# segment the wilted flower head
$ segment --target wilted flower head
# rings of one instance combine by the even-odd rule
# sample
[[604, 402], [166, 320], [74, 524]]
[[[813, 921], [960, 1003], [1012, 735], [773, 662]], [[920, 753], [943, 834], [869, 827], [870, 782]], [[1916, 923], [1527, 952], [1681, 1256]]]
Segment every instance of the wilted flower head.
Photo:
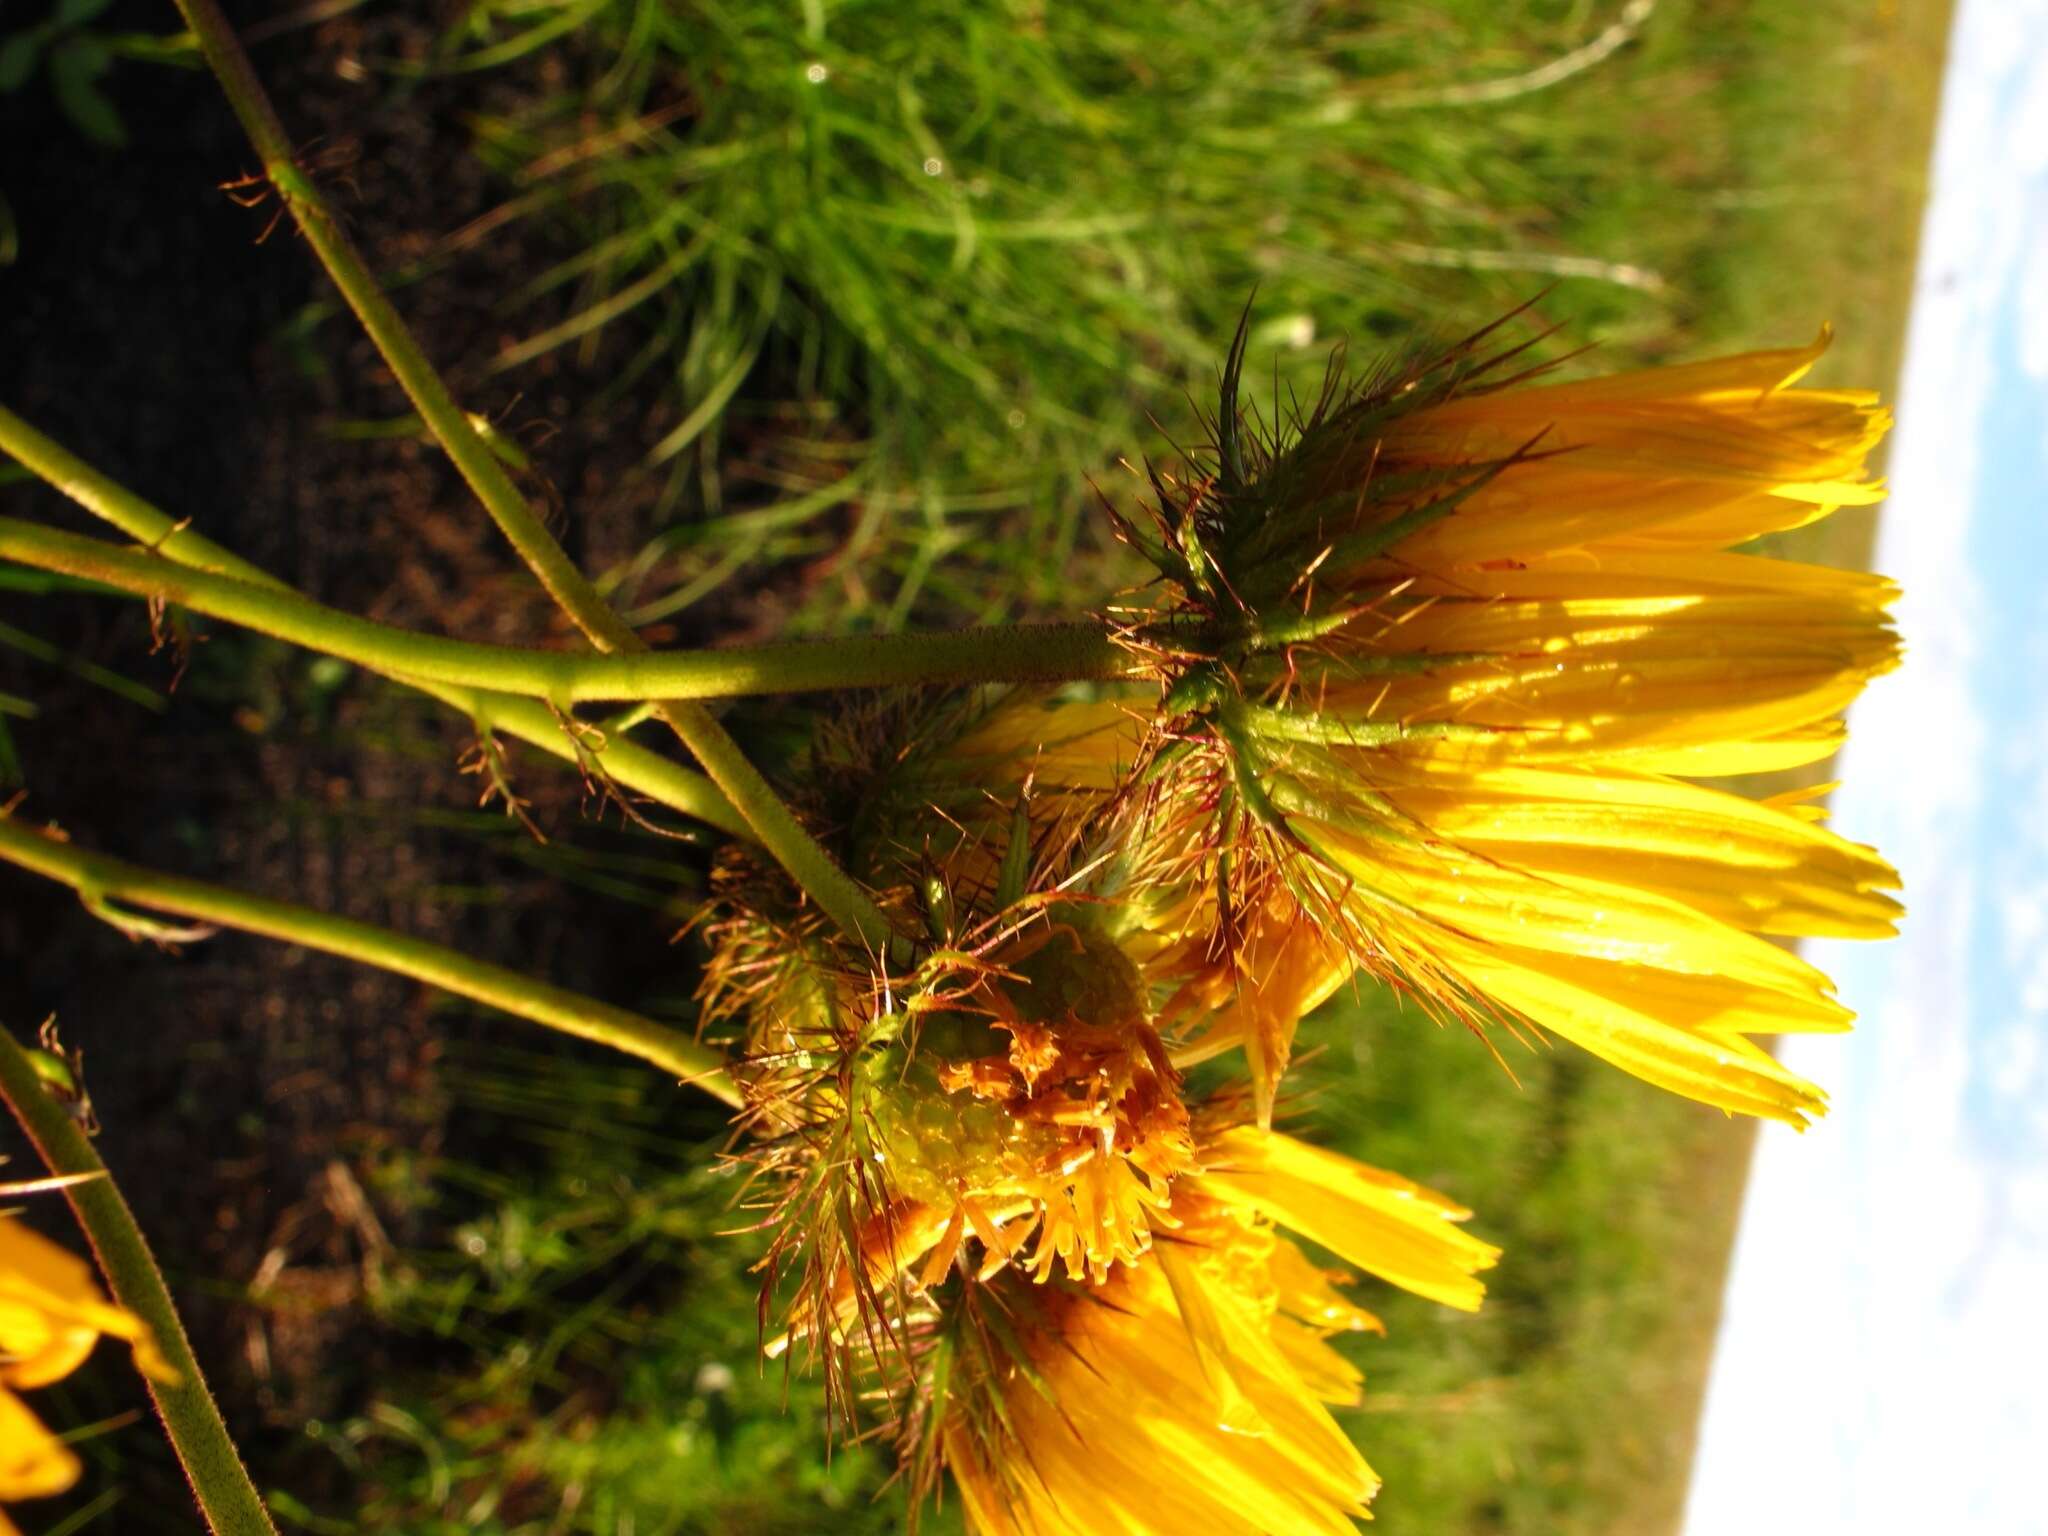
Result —
[[1264, 430], [1238, 408], [1239, 356], [1231, 359], [1206, 472], [1155, 476], [1155, 527], [1124, 529], [1162, 573], [1151, 600], [1122, 610], [1125, 638], [1159, 680], [1157, 705], [1020, 698], [996, 712], [960, 749], [991, 784], [1030, 773], [1043, 794], [1121, 800], [1161, 892], [1150, 905], [1184, 982], [1181, 1003], [1212, 1010], [1211, 1043], [1244, 1045], [1265, 1117], [1301, 1014], [1359, 968], [1399, 988], [1439, 1018], [1551, 1030], [1655, 1083], [1726, 1108], [1802, 1123], [1823, 1097], [1752, 1042], [1757, 1033], [1846, 1028], [1826, 977], [1763, 935], [1882, 936], [1893, 929], [1897, 876], [1874, 852], [1828, 833], [1797, 800], [1756, 801], [1691, 780], [1792, 767], [1828, 754], [1850, 698], [1897, 659], [1887, 580], [1733, 552], [1729, 547], [1880, 496], [1864, 462], [1888, 423], [1870, 394], [1793, 388], [1826, 343], [1562, 385], [1501, 377], [1515, 354], [1484, 355], [1478, 339], [1350, 386], [1333, 379], [1315, 404]]
[[1171, 936], [1173, 885], [1156, 877], [1114, 797], [1036, 796], [1021, 779], [991, 796], [958, 748], [1001, 728], [983, 699], [921, 699], [848, 717], [807, 764], [811, 819], [917, 943], [873, 955], [828, 929], [770, 863], [737, 849], [716, 872], [705, 1019], [739, 1035], [743, 1146], [770, 1235], [763, 1300], [772, 1353], [805, 1343], [824, 1361], [832, 1405], [850, 1421], [864, 1399], [890, 1406], [913, 1483], [930, 1492], [948, 1466], [981, 1531], [1349, 1530], [1378, 1483], [1326, 1408], [1356, 1399], [1360, 1379], [1327, 1335], [1375, 1326], [1280, 1230], [1316, 1242], [1349, 1264], [1451, 1306], [1476, 1308], [1497, 1250], [1457, 1228], [1468, 1213], [1429, 1190], [1255, 1125], [1250, 1095], [1225, 1082], [1192, 1097], [1183, 1075], [1189, 978]]

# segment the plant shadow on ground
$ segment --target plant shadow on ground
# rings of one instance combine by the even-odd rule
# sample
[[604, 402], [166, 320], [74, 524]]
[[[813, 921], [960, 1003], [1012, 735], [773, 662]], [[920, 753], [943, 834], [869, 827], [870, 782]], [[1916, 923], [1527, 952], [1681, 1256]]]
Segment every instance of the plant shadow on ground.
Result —
[[[1798, 340], [1822, 318], [1842, 328], [1828, 382], [1889, 381], [1895, 369], [1946, 6], [1664, 1], [1624, 49], [1568, 80], [1483, 106], [1428, 101], [1449, 86], [1518, 76], [1599, 36], [1620, 7], [1451, 5], [1088, 8], [1035, 35], [920, 6], [921, 30], [856, 6], [825, 48], [770, 6], [576, 6], [584, 24], [530, 48], [510, 7], [478, 5], [448, 34], [373, 5], [261, 40], [256, 58], [422, 338], [559, 500], [570, 549], [666, 643], [1044, 611], [1103, 593], [1123, 568], [1086, 509], [1090, 478], [1121, 495], [1114, 456], [1162, 451], [1256, 281], [1263, 368], [1307, 377], [1339, 335], [1359, 353], [1479, 323], [1555, 279], [1541, 311], [1605, 365]], [[903, 1518], [876, 1453], [824, 1444], [810, 1391], [753, 1369], [754, 1318], [709, 1108], [588, 1051], [505, 1046], [507, 1028], [336, 963], [229, 938], [162, 961], [10, 878], [0, 908], [0, 1008], [16, 1029], [61, 1006], [110, 1127], [103, 1144], [169, 1259], [262, 1482], [304, 1530], [410, 1533], [893, 1530]], [[252, 164], [207, 77], [124, 60], [102, 84], [128, 122], [174, 125], [110, 152], [63, 126], [40, 83], [0, 99], [0, 138], [43, 148], [0, 169], [21, 252], [0, 279], [10, 343], [0, 398], [214, 537], [342, 607], [484, 640], [559, 636], [286, 234], [255, 245], [271, 210], [233, 214], [210, 189]], [[1370, 1394], [1353, 1427], [1386, 1480], [1381, 1530], [1653, 1532], [1674, 1525], [1747, 1132], [1558, 1053], [1505, 1048], [1519, 1091], [1483, 1049], [1370, 997], [1332, 1005], [1303, 1092], [1313, 1134], [1456, 1195], [1507, 1250], [1487, 1313], [1460, 1319], [1375, 1291], [1391, 1337], [1358, 1342]], [[659, 1013], [687, 1017], [687, 961], [666, 943], [697, 889], [701, 851], [591, 822], [580, 786], [531, 761], [518, 779], [551, 843], [464, 805], [461, 728], [329, 664], [225, 633], [198, 645], [175, 695], [140, 614], [71, 591], [6, 592], [7, 622], [46, 651], [0, 644], [0, 690], [41, 706], [10, 735], [35, 810], [124, 855], [406, 928]], [[176, 1472], [143, 1424], [87, 1434], [88, 1478], [49, 1518], [77, 1530], [193, 1530]], [[845, 168], [821, 202], [808, 165], [715, 149], [832, 101]], [[106, 1363], [52, 1399], [53, 1418], [91, 1427], [135, 1407], [135, 1386]], [[536, 178], [535, 162], [680, 106], [655, 137]], [[716, 232], [663, 223], [679, 176]], [[600, 327], [579, 320], [655, 271], [665, 279]], [[94, 26], [162, 30], [162, 10], [120, 3]], [[498, 47], [498, 67], [419, 75], [392, 63], [458, 61]], [[1840, 519], [1822, 556], [1860, 560], [1858, 526]], [[144, 684], [156, 703], [114, 697], [87, 664]], [[791, 717], [762, 714], [749, 728], [771, 759]], [[1063, 136], [1058, 103], [1112, 103]]]

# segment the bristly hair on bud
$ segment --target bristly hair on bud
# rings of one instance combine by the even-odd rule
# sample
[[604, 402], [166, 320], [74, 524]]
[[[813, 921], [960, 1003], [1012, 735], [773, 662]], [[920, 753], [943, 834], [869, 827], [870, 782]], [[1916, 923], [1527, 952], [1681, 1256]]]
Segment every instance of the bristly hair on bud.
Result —
[[1463, 397], [1513, 388], [1559, 365], [1563, 359], [1512, 368], [1553, 332], [1489, 352], [1487, 341], [1530, 307], [1526, 305], [1452, 346], [1412, 351], [1354, 378], [1344, 346], [1333, 349], [1319, 390], [1308, 403], [1275, 395], [1267, 415], [1249, 401], [1243, 381], [1251, 311], [1247, 308], [1221, 370], [1217, 408], [1201, 417], [1207, 440], [1178, 471], [1147, 464], [1149, 531], [1105, 504], [1120, 537], [1147, 558], [1170, 587], [1165, 603], [1139, 609], [1125, 638], [1140, 654], [1225, 662], [1313, 641], [1348, 622], [1343, 574], [1446, 516], [1513, 464], [1543, 455], [1539, 434], [1497, 458], [1382, 466], [1386, 428], [1402, 417]]
[[919, 816], [891, 783], [934, 725], [926, 709], [887, 719], [873, 711], [856, 727], [828, 733], [813, 769], [829, 762], [833, 796], [860, 810], [855, 834], [838, 840], [903, 928], [924, 933], [906, 967], [858, 951], [809, 912], [781, 873], [747, 850], [730, 850], [714, 873], [715, 913], [703, 927], [711, 951], [702, 996], [706, 1026], [738, 1034], [743, 1106], [734, 1156], [752, 1170], [749, 1198], [771, 1238], [762, 1266], [764, 1323], [783, 1317], [773, 1352], [800, 1341], [822, 1357], [835, 1409], [852, 1416], [852, 1384], [913, 1336], [929, 1295], [957, 1266], [983, 1277], [1013, 1265], [1035, 1279], [1096, 1280], [1145, 1253], [1168, 1214], [1172, 1181], [1192, 1164], [1192, 1138], [1179, 1074], [1152, 1019], [1153, 983], [1121, 946], [1114, 905], [1091, 893], [1072, 838], [1046, 839], [1020, 797], [1011, 814], [970, 823], [929, 808]]
[[[1244, 1045], [1264, 1121], [1302, 1013], [1359, 970], [1481, 1034], [1554, 1032], [1659, 1085], [1725, 1108], [1802, 1125], [1824, 1105], [1820, 1090], [1782, 1069], [1754, 1035], [1847, 1027], [1828, 980], [1766, 935], [1883, 936], [1899, 914], [1891, 868], [1787, 802], [1758, 801], [1692, 781], [1801, 766], [1833, 750], [1848, 701], [1898, 659], [1888, 580], [1741, 553], [1736, 546], [1882, 497], [1866, 463], [1890, 420], [1869, 392], [1795, 387], [1828, 343], [1558, 383], [1494, 328], [1348, 382], [1337, 359], [1316, 399], [1260, 418], [1244, 404], [1244, 329], [1230, 354], [1207, 449], [1182, 471], [1151, 471], [1151, 527], [1119, 523], [1160, 576], [1112, 614], [1158, 691], [1138, 730], [1100, 703], [1027, 698], [976, 732], [978, 742], [1060, 741], [1033, 769], [1041, 795], [1121, 802], [1175, 935], [1157, 965], [1181, 967], [1185, 1000], [1213, 1007], [1211, 1046]], [[986, 782], [1005, 781], [984, 751]]]

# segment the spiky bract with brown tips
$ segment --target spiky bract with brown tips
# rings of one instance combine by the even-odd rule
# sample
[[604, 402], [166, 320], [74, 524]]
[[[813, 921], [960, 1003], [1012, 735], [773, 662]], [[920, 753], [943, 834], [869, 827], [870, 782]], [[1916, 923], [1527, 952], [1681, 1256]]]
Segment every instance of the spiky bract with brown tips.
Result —
[[[1014, 1263], [1034, 1277], [1095, 1281], [1146, 1253], [1167, 1215], [1173, 1180], [1192, 1165], [1192, 1137], [1179, 1076], [1152, 1018], [1156, 986], [1122, 945], [1117, 907], [1094, 893], [1070, 838], [1048, 853], [1028, 814], [993, 818], [993, 843], [962, 819], [932, 809], [872, 822], [859, 839], [841, 837], [914, 944], [872, 956], [825, 929], [776, 870], [738, 852], [715, 875], [720, 913], [705, 927], [712, 951], [705, 992], [706, 1024], [735, 1030], [741, 1043], [742, 1146], [771, 1235], [763, 1306], [783, 1275], [795, 1276], [787, 1333], [827, 1352], [828, 1369], [843, 1386], [841, 1345], [873, 1358], [888, 1353], [926, 1293], [959, 1263], [984, 1274]], [[907, 738], [868, 723], [833, 739], [834, 792], [868, 811], [900, 794], [901, 766], [935, 725], [921, 709]]]

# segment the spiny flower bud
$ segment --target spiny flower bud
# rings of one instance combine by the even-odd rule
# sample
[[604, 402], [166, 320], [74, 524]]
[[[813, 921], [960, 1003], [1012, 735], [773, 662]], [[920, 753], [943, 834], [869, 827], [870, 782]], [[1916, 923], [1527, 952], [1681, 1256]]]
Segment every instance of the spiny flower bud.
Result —
[[[908, 930], [927, 935], [910, 957], [868, 955], [818, 925], [772, 868], [736, 852], [716, 877], [724, 914], [711, 924], [705, 1019], [739, 1028], [747, 1158], [769, 1176], [770, 1276], [799, 1268], [792, 1334], [829, 1342], [902, 1310], [904, 1297], [940, 1284], [958, 1261], [985, 1275], [1013, 1263], [1035, 1279], [1097, 1280], [1144, 1255], [1171, 1220], [1171, 1184], [1193, 1165], [1193, 1139], [1179, 1071], [1153, 1017], [1165, 984], [1140, 963], [1150, 937], [1071, 860], [1079, 841], [1050, 842], [1020, 807], [977, 837], [964, 820], [928, 812], [889, 822], [868, 816], [869, 853], [857, 863]], [[855, 797], [866, 812], [891, 802], [886, 773]]]
[[[926, 965], [948, 1006], [906, 1029], [905, 1040], [863, 1066], [873, 1085], [864, 1107], [874, 1153], [903, 1199], [950, 1214], [923, 1274], [940, 1275], [970, 1230], [997, 1264], [1018, 1257], [1041, 1280], [1059, 1263], [1070, 1278], [1097, 1277], [1145, 1252], [1174, 1176], [1190, 1166], [1192, 1145], [1179, 1078], [1150, 1019], [1142, 976], [1109, 936], [1055, 910], [981, 959], [937, 956]], [[948, 985], [948, 970], [976, 976], [972, 986]]]
[[[1017, 1262], [1035, 1277], [1098, 1278], [1146, 1253], [1167, 1216], [1172, 1180], [1192, 1165], [1192, 1137], [1178, 1073], [1151, 1021], [1142, 974], [1086, 911], [1061, 904], [998, 929], [975, 946], [933, 951], [905, 978], [811, 975], [822, 1002], [805, 1025], [786, 985], [760, 989], [744, 1006], [751, 1063], [739, 1073], [758, 1140], [749, 1155], [781, 1176], [796, 1203], [775, 1218], [794, 1243], [818, 1241], [816, 1202], [845, 1213], [852, 1235], [834, 1234], [809, 1277], [807, 1304], [835, 1330], [901, 1274], [924, 1288], [938, 1283], [971, 1239], [983, 1273]], [[756, 930], [743, 939], [727, 924], [713, 972], [721, 981], [760, 966], [767, 943]]]

